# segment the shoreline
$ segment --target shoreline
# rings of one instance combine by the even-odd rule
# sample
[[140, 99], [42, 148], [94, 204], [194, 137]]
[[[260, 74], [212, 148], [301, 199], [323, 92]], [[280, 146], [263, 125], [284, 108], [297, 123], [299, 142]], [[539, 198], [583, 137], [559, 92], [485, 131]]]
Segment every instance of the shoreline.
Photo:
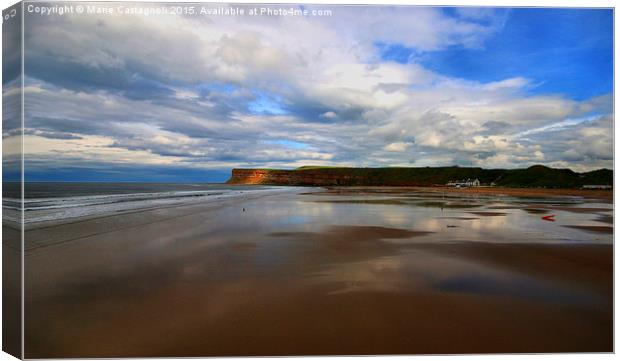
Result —
[[[246, 193], [228, 197], [215, 198], [204, 201], [191, 201], [153, 207], [137, 208], [114, 212], [109, 212], [49, 221], [25, 223], [26, 240], [24, 249], [28, 253], [47, 247], [75, 241], [94, 236], [170, 221], [221, 210], [225, 208], [260, 199], [287, 194], [298, 194], [292, 190], [280, 191], [269, 192]], [[3, 226], [11, 226], [9, 222], [4, 219]]]
[[[613, 201], [613, 191], [595, 190], [561, 189], [528, 189], [495, 187], [491, 188], [480, 187], [474, 188], [373, 186], [348, 186], [334, 187], [330, 186], [316, 187], [280, 186], [276, 191], [258, 192], [251, 192], [225, 197], [215, 197], [199, 201], [194, 199], [190, 201], [178, 202], [170, 204], [134, 208], [53, 220], [48, 220], [37, 222], [26, 222], [25, 229], [29, 237], [25, 249], [29, 251], [55, 244], [79, 239], [102, 233], [144, 225], [199, 213], [215, 211], [222, 208], [265, 197], [285, 194], [312, 195], [327, 196], [345, 193], [352, 195], [375, 194], [393, 195], [423, 192], [440, 194], [442, 193], [459, 194], [549, 198], [550, 197], [579, 197], [603, 200], [607, 202]], [[13, 222], [5, 218], [2, 223], [5, 227], [14, 228]], [[81, 224], [83, 229], [76, 232], [75, 228]], [[72, 236], [68, 238], [66, 229], [74, 229], [69, 232]]]
[[450, 193], [475, 194], [481, 194], [518, 196], [539, 197], [556, 197], [575, 196], [598, 199], [613, 200], [613, 190], [593, 190], [562, 188], [555, 189], [535, 188], [519, 188], [497, 187], [450, 188], [436, 187], [437, 189], [441, 189]]
[[405, 191], [422, 191], [441, 192], [459, 194], [479, 194], [505, 196], [538, 197], [579, 197], [595, 199], [613, 200], [613, 190], [591, 190], [568, 188], [559, 188], [555, 189], [547, 188], [521, 188], [499, 187], [483, 187], [457, 188], [441, 186], [429, 186], [427, 187], [415, 186], [406, 187], [394, 186], [328, 186], [323, 188], [330, 190], [340, 189], [361, 190], [393, 190], [393, 193], [399, 193]]
[[[170, 197], [166, 198], [154, 197], [145, 201], [140, 199], [118, 202], [110, 202], [86, 204], [80, 206], [54, 207], [35, 209], [26, 208], [24, 223], [26, 231], [64, 224], [80, 222], [88, 220], [139, 212], [155, 211], [159, 210], [196, 205], [220, 205], [239, 199], [253, 199], [257, 197], [286, 193], [295, 193], [295, 189], [287, 187], [272, 187], [258, 190], [251, 190], [247, 189], [229, 193], [215, 193], [197, 197]], [[17, 209], [4, 207], [3, 224], [14, 229], [18, 226]], [[63, 200], [62, 196], [57, 198], [41, 198], [40, 201], [50, 200], [55, 201], [56, 199]], [[69, 197], [64, 199], [73, 199], [82, 198], [88, 200], [90, 196], [81, 196], [79, 197]], [[97, 194], [91, 198], [101, 198]], [[148, 203], [151, 199], [155, 203]], [[118, 194], [122, 196], [130, 196], [123, 194]], [[105, 195], [109, 197], [116, 195]], [[64, 216], [59, 218], [58, 214]]]

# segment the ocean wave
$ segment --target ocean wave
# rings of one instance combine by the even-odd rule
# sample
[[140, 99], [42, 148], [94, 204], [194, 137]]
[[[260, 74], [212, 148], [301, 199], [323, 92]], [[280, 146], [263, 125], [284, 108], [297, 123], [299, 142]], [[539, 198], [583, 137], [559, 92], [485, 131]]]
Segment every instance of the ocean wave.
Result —
[[[151, 200], [158, 199], [171, 199], [176, 198], [180, 199], [190, 197], [202, 197], [225, 194], [227, 192], [197, 191], [184, 191], [180, 192], [164, 192], [148, 193], [126, 194], [99, 195], [93, 196], [81, 196], [61, 198], [37, 198], [24, 200], [24, 211], [30, 211], [79, 207], [97, 205]], [[8, 198], [4, 200], [3, 205], [4, 208], [19, 210], [21, 209], [21, 200]], [[244, 191], [238, 191], [240, 194]]]
[[[86, 196], [77, 196], [58, 198], [27, 198], [23, 200], [24, 223], [32, 223], [65, 220], [111, 213], [185, 204], [213, 201], [238, 197], [273, 193], [275, 192], [292, 191], [291, 187], [286, 188], [280, 187], [264, 187], [252, 190], [226, 189], [191, 191], [177, 191], [145, 193], [96, 195]], [[3, 220], [20, 223], [22, 204], [21, 199], [3, 198]]]

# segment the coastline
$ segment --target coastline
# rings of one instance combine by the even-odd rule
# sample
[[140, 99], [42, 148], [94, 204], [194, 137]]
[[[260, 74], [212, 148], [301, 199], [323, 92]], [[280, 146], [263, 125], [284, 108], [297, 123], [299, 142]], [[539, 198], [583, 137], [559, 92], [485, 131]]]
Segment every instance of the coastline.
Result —
[[334, 187], [324, 187], [335, 190], [339, 189], [360, 190], [376, 190], [391, 191], [395, 193], [404, 192], [426, 191], [440, 193], [463, 194], [474, 194], [498, 196], [537, 197], [580, 197], [594, 199], [610, 200], [613, 201], [613, 190], [591, 190], [568, 188], [522, 188], [500, 187], [479, 187], [459, 188], [439, 186], [420, 187], [418, 186], [407, 187], [377, 186], [368, 186]]
[[[403, 187], [381, 186], [349, 186], [335, 187], [331, 186], [319, 187], [278, 186], [271, 190], [241, 193], [225, 196], [214, 196], [198, 200], [193, 199], [155, 206], [139, 206], [122, 210], [108, 211], [63, 219], [49, 220], [25, 223], [27, 238], [25, 246], [26, 251], [49, 245], [78, 239], [101, 233], [148, 224], [208, 211], [216, 211], [222, 207], [238, 204], [263, 197], [281, 194], [297, 194], [324, 195], [347, 194], [351, 195], [362, 194], [406, 195], [420, 192], [427, 193], [460, 195], [510, 197], [552, 198], [579, 197], [586, 199], [600, 200], [606, 203], [613, 201], [613, 190], [548, 189], [538, 189], [495, 187], [456, 188], [448, 187]], [[16, 226], [10, 219], [4, 218], [3, 225], [12, 229]], [[3, 209], [6, 214], [13, 210]]]
[[450, 193], [473, 194], [505, 195], [512, 196], [535, 197], [558, 197], [575, 196], [596, 199], [613, 200], [613, 190], [591, 190], [577, 189], [525, 188], [490, 187], [458, 188], [454, 188], [442, 187], [441, 190]]
[[[250, 199], [263, 196], [297, 191], [296, 187], [260, 186], [253, 190], [251, 186], [236, 190], [236, 186], [228, 186], [232, 188], [224, 191], [183, 192], [142, 193], [80, 196], [37, 198], [26, 198], [25, 203], [25, 210], [24, 223], [26, 230], [48, 227], [64, 223], [71, 223], [116, 215], [192, 205], [220, 204], [240, 198]], [[4, 204], [3, 209], [3, 222], [10, 227], [16, 228], [20, 208]], [[18, 200], [10, 198], [8, 204], [19, 204]], [[33, 204], [42, 204], [42, 206], [34, 206]]]
[[580, 173], [567, 169], [551, 168], [541, 165], [534, 165], [527, 168], [499, 169], [488, 169], [477, 167], [381, 167], [377, 168], [304, 166], [293, 169], [253, 169], [233, 168], [227, 184], [245, 184], [315, 186], [376, 186], [417, 187], [441, 186], [452, 184], [509, 187], [538, 188], [579, 188], [584, 186], [599, 185], [611, 186], [613, 182], [613, 169], [601, 169]]
[[[233, 206], [245, 202], [274, 195], [300, 192], [300, 188], [290, 187], [277, 187], [277, 189], [262, 190], [257, 192], [242, 192], [229, 195], [205, 197], [201, 199], [189, 199], [168, 204], [153, 206], [138, 205], [132, 208], [112, 211], [107, 211], [62, 219], [25, 223], [25, 234], [26, 238], [24, 248], [26, 252], [39, 248], [81, 239], [95, 235], [157, 223], [203, 213], [216, 211], [224, 207]], [[3, 225], [15, 229], [15, 223], [4, 218]]]

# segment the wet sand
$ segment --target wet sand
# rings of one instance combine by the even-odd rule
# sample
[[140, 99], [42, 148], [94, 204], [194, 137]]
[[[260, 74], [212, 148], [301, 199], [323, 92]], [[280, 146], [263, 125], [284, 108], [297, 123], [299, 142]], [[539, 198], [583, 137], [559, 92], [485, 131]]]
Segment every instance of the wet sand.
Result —
[[[539, 214], [527, 212], [533, 205], [533, 199], [512, 196], [485, 198], [456, 194], [443, 198], [424, 190], [315, 190], [299, 194], [282, 194], [203, 205], [197, 204], [129, 213], [28, 230], [26, 237], [26, 358], [73, 357], [406, 354], [552, 352], [611, 352], [613, 348], [612, 289], [613, 267], [612, 234], [592, 231], [593, 227], [611, 228], [612, 206], [587, 199], [536, 199], [535, 207], [556, 213], [557, 222], [544, 222]], [[477, 206], [449, 208], [449, 204]]]
[[442, 192], [466, 194], [487, 194], [492, 195], [499, 194], [511, 196], [534, 197], [554, 197], [571, 196], [606, 200], [613, 201], [613, 190], [598, 190], [576, 189], [557, 189], [535, 188], [513, 188], [491, 187], [461, 188], [456, 188], [440, 187]]
[[400, 194], [410, 192], [428, 192], [454, 194], [475, 195], [497, 195], [527, 197], [537, 197], [541, 198], [558, 197], [580, 197], [613, 201], [613, 190], [595, 190], [564, 188], [557, 189], [543, 188], [516, 188], [494, 187], [482, 187], [460, 188], [440, 186], [434, 187], [371, 187], [359, 186], [357, 187], [327, 187], [323, 194], [337, 194], [358, 193], [362, 192], [366, 193], [385, 194]]
[[600, 233], [611, 234], [613, 234], [613, 227], [609, 226], [583, 226], [573, 225], [569, 225], [565, 227], [568, 227], [583, 230]]

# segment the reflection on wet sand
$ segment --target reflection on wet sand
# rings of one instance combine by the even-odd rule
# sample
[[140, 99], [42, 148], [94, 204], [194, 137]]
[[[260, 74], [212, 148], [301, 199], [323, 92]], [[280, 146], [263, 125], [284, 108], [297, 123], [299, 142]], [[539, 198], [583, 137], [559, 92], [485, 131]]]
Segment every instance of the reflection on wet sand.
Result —
[[471, 214], [479, 216], [504, 216], [507, 214], [503, 212], [493, 212], [487, 211], [485, 212], [470, 212]]
[[[608, 227], [612, 206], [598, 201], [578, 198], [537, 200], [542, 210], [554, 206], [557, 222], [543, 222], [539, 214], [529, 213], [531, 198], [457, 195], [441, 203], [478, 204], [477, 208], [428, 206], [437, 196], [418, 190], [367, 189], [354, 192], [346, 189], [335, 192], [313, 192], [272, 195], [249, 200], [223, 203], [218, 208], [194, 206], [167, 209], [165, 218], [156, 210], [141, 211], [137, 221], [79, 238], [72, 234], [97, 228], [97, 218], [71, 226], [29, 230], [33, 239], [43, 240], [46, 231], [56, 244], [32, 249], [26, 254], [26, 357], [82, 357], [440, 353], [612, 351], [612, 234], [592, 231], [586, 227]], [[567, 201], [566, 211], [554, 205]], [[383, 202], [391, 197], [398, 202]]]
[[594, 232], [598, 233], [613, 234], [613, 227], [609, 226], [589, 226], [569, 225], [565, 226], [567, 227], [582, 230]]

